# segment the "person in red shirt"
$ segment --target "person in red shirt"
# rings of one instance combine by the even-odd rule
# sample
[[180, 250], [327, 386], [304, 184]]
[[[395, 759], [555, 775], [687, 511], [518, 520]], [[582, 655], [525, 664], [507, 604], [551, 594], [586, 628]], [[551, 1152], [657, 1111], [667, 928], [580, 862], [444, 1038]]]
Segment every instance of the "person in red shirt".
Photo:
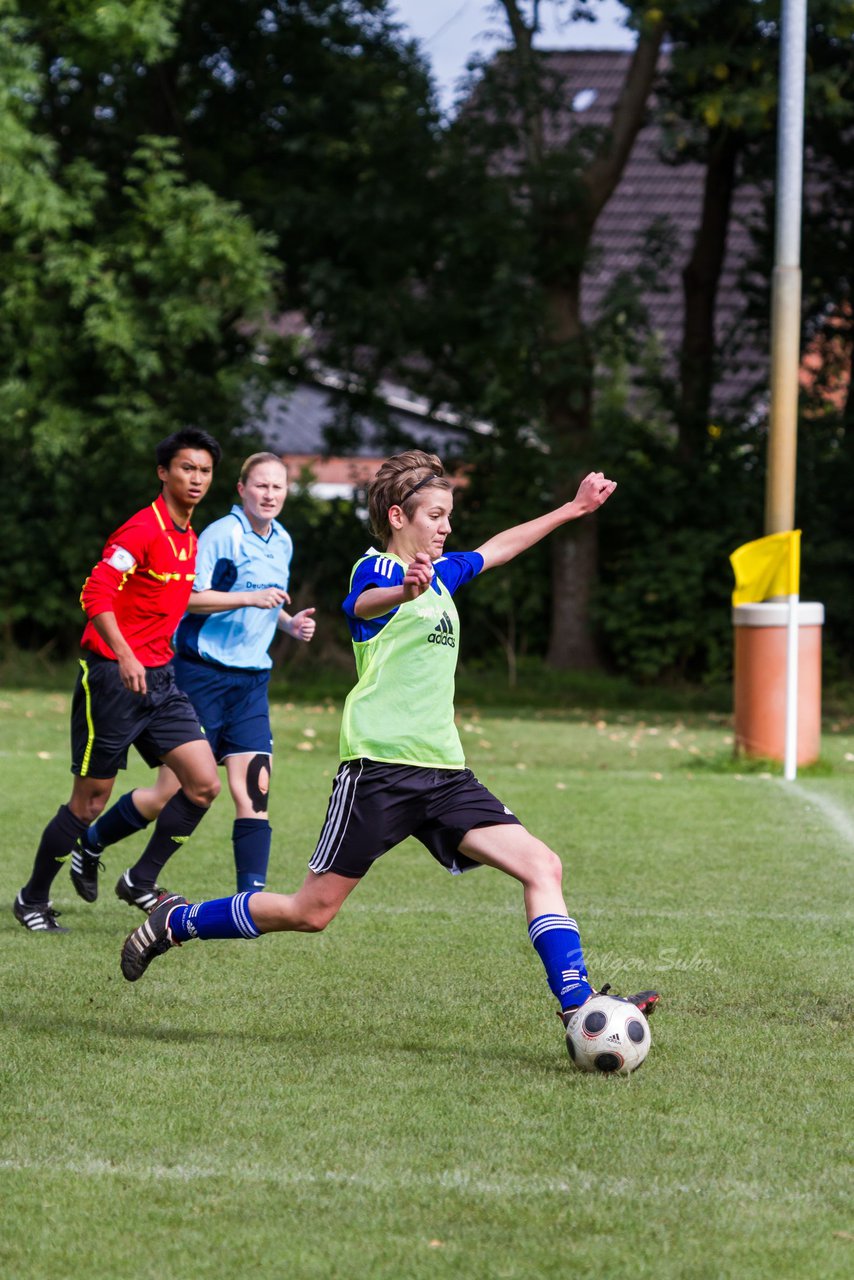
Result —
[[[180, 781], [180, 789], [162, 811], [142, 856], [120, 879], [115, 893], [130, 904], [150, 912], [163, 892], [155, 880], [171, 854], [188, 839], [220, 790], [216, 762], [189, 699], [174, 684], [171, 637], [187, 606], [195, 573], [197, 539], [189, 524], [192, 513], [208, 489], [221, 452], [218, 442], [204, 430], [190, 426], [164, 439], [155, 450], [161, 494], [112, 534], [83, 588], [80, 599], [88, 620], [81, 639], [82, 655], [72, 703], [71, 724], [73, 786], [70, 800], [58, 810], [43, 832], [30, 879], [13, 902], [14, 917], [29, 931], [65, 932], [49, 899], [53, 880], [82, 835], [107, 804], [118, 771], [126, 767], [129, 746], [133, 745], [151, 767], [168, 764]], [[87, 900], [97, 898], [96, 880]]]

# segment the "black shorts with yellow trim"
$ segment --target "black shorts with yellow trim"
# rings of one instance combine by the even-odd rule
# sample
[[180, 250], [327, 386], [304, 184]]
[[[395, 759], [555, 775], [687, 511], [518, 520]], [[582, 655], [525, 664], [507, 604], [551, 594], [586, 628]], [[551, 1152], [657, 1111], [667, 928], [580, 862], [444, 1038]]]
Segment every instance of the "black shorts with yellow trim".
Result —
[[122, 683], [117, 662], [97, 655], [88, 654], [80, 659], [80, 669], [72, 698], [71, 727], [72, 773], [80, 776], [106, 779], [115, 777], [118, 771], [126, 768], [129, 748], [133, 745], [148, 765], [156, 768], [171, 749], [205, 737], [189, 698], [176, 686], [171, 664], [156, 668], [146, 668], [147, 693], [143, 696], [130, 692]]
[[411, 835], [418, 839], [441, 865], [455, 875], [481, 864], [459, 852], [459, 846], [469, 830], [485, 826], [519, 824], [519, 819], [466, 769], [458, 770], [381, 763], [365, 759], [342, 762], [336, 775], [324, 825], [308, 867], [318, 875], [330, 871], [349, 878], [361, 878], [377, 858]]

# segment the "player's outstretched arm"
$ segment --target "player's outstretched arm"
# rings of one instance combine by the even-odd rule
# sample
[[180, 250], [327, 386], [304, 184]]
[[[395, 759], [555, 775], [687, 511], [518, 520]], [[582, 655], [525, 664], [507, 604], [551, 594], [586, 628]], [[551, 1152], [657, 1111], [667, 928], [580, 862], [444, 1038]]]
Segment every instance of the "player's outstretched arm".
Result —
[[421, 595], [429, 586], [434, 572], [430, 556], [423, 552], [417, 552], [414, 558], [407, 566], [403, 582], [392, 587], [371, 587], [362, 592], [355, 603], [354, 612], [359, 618], [367, 621], [384, 615], [400, 605]]
[[483, 558], [485, 570], [505, 564], [565, 523], [596, 511], [606, 502], [616, 487], [616, 482], [608, 479], [600, 472], [591, 472], [583, 479], [573, 500], [535, 519], [507, 529], [491, 538], [476, 550]]

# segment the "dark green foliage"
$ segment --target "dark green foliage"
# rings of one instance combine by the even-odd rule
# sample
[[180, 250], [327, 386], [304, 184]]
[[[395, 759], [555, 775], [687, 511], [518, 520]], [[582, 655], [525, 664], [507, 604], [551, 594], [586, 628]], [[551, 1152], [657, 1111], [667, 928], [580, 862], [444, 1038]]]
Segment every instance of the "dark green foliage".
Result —
[[[158, 492], [152, 451], [156, 442], [185, 422], [196, 422], [226, 440], [244, 423], [248, 408], [262, 391], [265, 367], [255, 364], [255, 332], [272, 297], [272, 245], [237, 208], [185, 174], [177, 142], [141, 130], [109, 155], [87, 144], [90, 117], [57, 124], [57, 104], [73, 99], [83, 74], [75, 59], [118, 77], [140, 73], [170, 45], [173, 4], [102, 5], [95, 11], [45, 3], [26, 8], [6, 5], [0, 26], [5, 91], [0, 98], [0, 133], [4, 140], [4, 198], [0, 204], [0, 425], [8, 483], [0, 524], [8, 568], [0, 590], [0, 616], [6, 641], [71, 646], [83, 621], [75, 600], [111, 529]], [[55, 40], [66, 44], [63, 58], [55, 56]], [[265, 348], [276, 356], [276, 340], [269, 338]]]
[[601, 577], [594, 611], [614, 667], [643, 682], [667, 678], [722, 680], [730, 670], [732, 649], [730, 603], [732, 576], [727, 557], [736, 546], [753, 537], [761, 517], [761, 486], [757, 477], [748, 477], [746, 454], [755, 457], [757, 442], [742, 438], [735, 445], [728, 434], [708, 437], [701, 462], [692, 468], [679, 460], [674, 440], [624, 415], [603, 447], [607, 456], [615, 447], [620, 452], [608, 466], [620, 478], [618, 490], [608, 507], [601, 534]]
[[[550, 589], [548, 543], [540, 543], [520, 558], [502, 566], [467, 587], [456, 600], [466, 634], [461, 659], [466, 665], [484, 660], [505, 667], [508, 684], [516, 685], [518, 663], [528, 656], [541, 658], [545, 652], [548, 635]], [[551, 504], [552, 480], [549, 475], [549, 458], [535, 443], [520, 441], [514, 432], [506, 432], [484, 442], [480, 459], [476, 455], [468, 486], [455, 497], [453, 549], [472, 550], [498, 532], [541, 514]]]
[[264, 328], [265, 319], [288, 300], [334, 332], [344, 355], [368, 332], [382, 350], [381, 324], [395, 330], [388, 280], [398, 281], [414, 237], [400, 234], [418, 200], [414, 176], [426, 175], [431, 119], [424, 69], [390, 22], [384, 5], [325, 0], [304, 3], [204, 5], [161, 0], [70, 7], [58, 0], [36, 0], [26, 6], [10, 3], [0, 11], [0, 142], [4, 164], [0, 219], [0, 428], [7, 474], [14, 478], [0, 521], [9, 571], [0, 590], [0, 618], [6, 642], [72, 647], [82, 619], [76, 604], [80, 586], [112, 528], [157, 491], [152, 457], [155, 441], [189, 420], [212, 430], [227, 449], [219, 476], [195, 523], [201, 528], [231, 501], [239, 460], [258, 443], [245, 432], [264, 396], [299, 355], [293, 343]]
[[322, 331], [327, 357], [342, 368], [371, 377], [398, 346], [412, 284], [431, 261], [430, 218], [438, 195], [430, 179], [437, 125], [425, 66], [392, 20], [385, 0], [364, 4], [348, 0], [207, 0], [184, 0], [172, 51], [147, 77], [129, 81], [96, 140], [105, 147], [138, 119], [152, 118], [163, 131], [181, 136], [188, 170], [222, 196], [239, 201], [256, 226], [274, 235], [280, 262], [276, 291], [281, 308], [299, 308], [305, 321]]

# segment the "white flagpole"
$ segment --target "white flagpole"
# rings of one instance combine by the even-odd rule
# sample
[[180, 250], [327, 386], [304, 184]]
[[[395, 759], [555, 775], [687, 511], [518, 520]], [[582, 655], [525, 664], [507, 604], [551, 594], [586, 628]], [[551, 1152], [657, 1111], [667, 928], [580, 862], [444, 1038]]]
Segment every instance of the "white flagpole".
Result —
[[789, 594], [788, 599], [789, 609], [787, 631], [786, 666], [786, 702], [785, 725], [784, 777], [787, 782], [795, 780], [797, 773], [798, 705], [799, 594]]

